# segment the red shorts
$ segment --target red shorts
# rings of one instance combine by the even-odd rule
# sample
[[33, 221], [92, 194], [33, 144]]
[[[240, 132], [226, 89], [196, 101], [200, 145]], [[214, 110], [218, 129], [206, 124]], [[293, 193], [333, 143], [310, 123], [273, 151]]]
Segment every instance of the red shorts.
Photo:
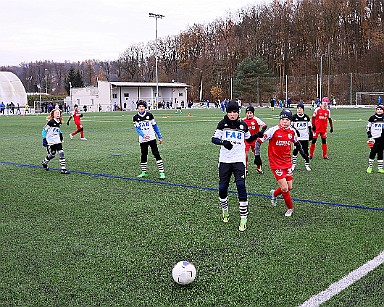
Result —
[[284, 179], [284, 178], [288, 181], [292, 181], [293, 179], [292, 172], [291, 168], [287, 169], [272, 169], [272, 171], [276, 179], [277, 180]]
[[313, 138], [316, 139], [318, 138], [319, 135], [321, 138], [327, 138], [327, 132], [313, 132]]

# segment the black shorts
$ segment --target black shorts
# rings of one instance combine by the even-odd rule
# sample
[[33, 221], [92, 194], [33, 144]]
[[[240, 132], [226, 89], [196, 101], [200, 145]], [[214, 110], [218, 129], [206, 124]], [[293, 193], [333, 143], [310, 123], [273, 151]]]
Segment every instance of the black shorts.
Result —
[[245, 165], [243, 162], [227, 163], [220, 162], [219, 165], [219, 184], [229, 184], [232, 174], [234, 175], [235, 179], [235, 181], [238, 181], [245, 180]]

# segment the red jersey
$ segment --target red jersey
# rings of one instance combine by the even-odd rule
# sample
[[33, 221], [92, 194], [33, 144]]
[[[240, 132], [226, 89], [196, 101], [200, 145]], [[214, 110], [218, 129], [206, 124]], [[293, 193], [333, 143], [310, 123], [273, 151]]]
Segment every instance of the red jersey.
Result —
[[[266, 127], [266, 124], [261, 120], [257, 117], [254, 116], [252, 119], [243, 118], [243, 121], [246, 123], [251, 134], [252, 135], [253, 135], [260, 131], [260, 128]], [[256, 140], [249, 142], [246, 139], [245, 142], [247, 144], [253, 145], [255, 144]]]
[[271, 169], [287, 169], [292, 167], [291, 154], [291, 150], [292, 144], [298, 142], [298, 138], [295, 130], [291, 126], [287, 128], [282, 128], [279, 124], [267, 130], [262, 138], [258, 138], [257, 141], [261, 143], [266, 142], [264, 141], [269, 140], [268, 151], [269, 164]]
[[73, 112], [73, 116], [72, 114], [74, 121], [74, 122], [76, 125], [80, 125], [81, 124], [80, 121], [81, 113], [79, 109], [75, 109]]
[[328, 123], [330, 116], [330, 111], [327, 109], [322, 109], [321, 107], [316, 109], [315, 110], [312, 117], [312, 126], [313, 124], [316, 128], [316, 133], [325, 133], [327, 129]]

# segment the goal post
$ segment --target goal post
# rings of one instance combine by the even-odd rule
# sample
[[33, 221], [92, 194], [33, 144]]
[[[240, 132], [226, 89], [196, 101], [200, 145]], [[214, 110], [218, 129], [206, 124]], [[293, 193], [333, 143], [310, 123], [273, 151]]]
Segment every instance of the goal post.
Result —
[[379, 100], [379, 97], [381, 97], [381, 99], [384, 99], [384, 92], [356, 92], [356, 102], [355, 100], [356, 106], [370, 106], [377, 105]]

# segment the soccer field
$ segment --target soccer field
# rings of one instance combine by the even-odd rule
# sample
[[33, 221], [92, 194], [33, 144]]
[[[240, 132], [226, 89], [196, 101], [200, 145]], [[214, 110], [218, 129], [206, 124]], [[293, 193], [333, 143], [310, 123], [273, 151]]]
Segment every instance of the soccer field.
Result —
[[[266, 145], [261, 146], [265, 175], [258, 175], [252, 167], [246, 181], [249, 200], [248, 228], [244, 233], [238, 231], [239, 215], [235, 183], [230, 184], [229, 206], [230, 222], [223, 224], [218, 200], [218, 166], [219, 147], [210, 142], [218, 121], [224, 116], [219, 109], [193, 109], [177, 114], [169, 110], [153, 111], [164, 141], [158, 148], [164, 161], [166, 180], [160, 181], [154, 158], [149, 153], [148, 176], [145, 180], [135, 178], [140, 172], [140, 151], [137, 134], [132, 123], [134, 112], [86, 113], [82, 120], [87, 141], [81, 141], [77, 135], [72, 141], [68, 135], [76, 126], [63, 125], [65, 156], [70, 174], [60, 175], [58, 157], [50, 162], [51, 171], [44, 171], [40, 163], [47, 151], [41, 145], [41, 130], [46, 122], [45, 115], [0, 117], [0, 209], [1, 225], [0, 306], [276, 306], [299, 306], [380, 254], [384, 249], [384, 176], [375, 170], [371, 175], [366, 173], [369, 150], [365, 128], [368, 117], [374, 113], [374, 109], [331, 109], [335, 130], [328, 139], [330, 161], [321, 159], [321, 142], [318, 141], [310, 172], [306, 171], [300, 155], [294, 175], [294, 188], [291, 193], [296, 211], [290, 218], [284, 216], [285, 204], [280, 198], [277, 207], [272, 207], [269, 193], [277, 184], [268, 166]], [[323, 306], [382, 306], [384, 301], [384, 266], [380, 265], [347, 288], [331, 298]], [[172, 266], [181, 260], [191, 261], [197, 268], [197, 279], [189, 286], [179, 286], [171, 279]], [[255, 115], [264, 120], [270, 127], [278, 123], [279, 110], [256, 109]]]

